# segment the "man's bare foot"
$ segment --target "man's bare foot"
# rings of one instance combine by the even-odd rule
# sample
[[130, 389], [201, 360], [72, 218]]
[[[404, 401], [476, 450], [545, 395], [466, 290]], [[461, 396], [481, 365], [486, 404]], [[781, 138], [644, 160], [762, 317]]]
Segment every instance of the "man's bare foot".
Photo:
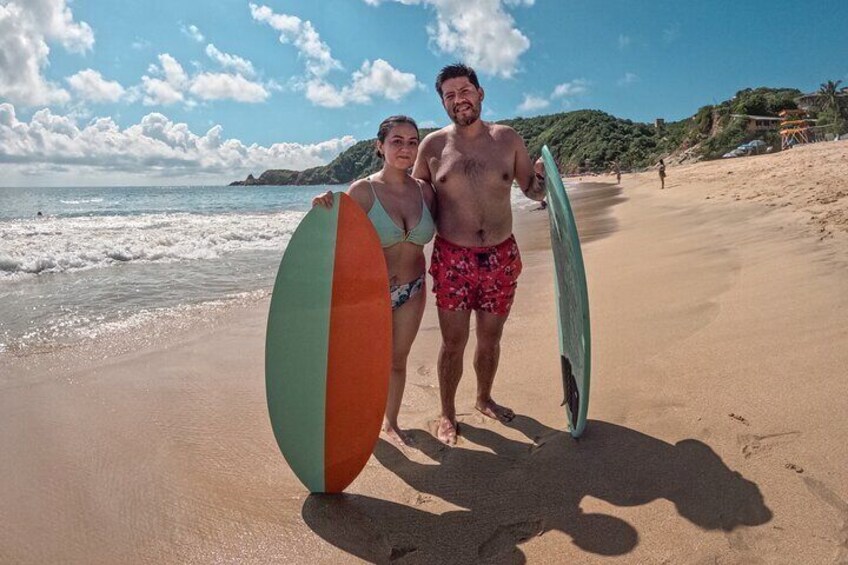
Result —
[[399, 427], [386, 424], [384, 424], [382, 430], [393, 443], [399, 447], [410, 447], [413, 443], [411, 437], [401, 431]]
[[448, 446], [454, 446], [457, 441], [457, 429], [458, 427], [457, 423], [442, 415], [437, 422], [437, 439]]
[[486, 416], [504, 422], [510, 422], [515, 416], [514, 412], [509, 408], [497, 404], [491, 399], [487, 401], [478, 401], [476, 405], [476, 409]]

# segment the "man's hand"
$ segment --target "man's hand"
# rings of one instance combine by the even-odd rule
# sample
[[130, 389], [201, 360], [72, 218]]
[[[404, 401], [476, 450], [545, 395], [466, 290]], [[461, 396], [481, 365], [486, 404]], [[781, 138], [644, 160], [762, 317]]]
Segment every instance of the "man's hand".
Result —
[[534, 164], [534, 173], [529, 184], [529, 189], [524, 193], [530, 198], [539, 201], [544, 199], [547, 194], [545, 182], [545, 170], [543, 162], [540, 157]]
[[544, 185], [545, 179], [545, 169], [543, 161], [540, 157], [534, 164], [535, 177]]

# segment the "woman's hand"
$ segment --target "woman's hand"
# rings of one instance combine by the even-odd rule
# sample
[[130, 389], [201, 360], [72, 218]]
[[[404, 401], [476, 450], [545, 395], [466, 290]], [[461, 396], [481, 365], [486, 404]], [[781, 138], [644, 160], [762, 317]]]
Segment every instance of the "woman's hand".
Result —
[[321, 206], [329, 209], [332, 208], [334, 200], [334, 196], [332, 191], [328, 191], [314, 197], [312, 201], [312, 206]]

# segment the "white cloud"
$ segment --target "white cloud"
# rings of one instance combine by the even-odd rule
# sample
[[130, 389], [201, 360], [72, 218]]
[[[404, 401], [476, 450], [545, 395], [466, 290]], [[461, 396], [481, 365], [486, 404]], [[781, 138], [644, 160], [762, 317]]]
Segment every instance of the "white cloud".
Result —
[[618, 44], [619, 48], [623, 50], [624, 49], [628, 47], [631, 43], [631, 39], [629, 35], [620, 34], [618, 38]]
[[346, 136], [314, 144], [276, 143], [269, 146], [245, 145], [239, 139], [223, 139], [221, 126], [215, 125], [202, 135], [192, 132], [185, 123], [176, 123], [159, 113], [147, 114], [138, 124], [122, 129], [110, 118], [98, 118], [81, 127], [71, 117], [54, 114], [48, 108], [36, 112], [28, 123], [19, 121], [13, 105], [3, 102], [0, 106], [0, 161], [7, 167], [26, 167], [28, 171], [43, 171], [63, 166], [71, 171], [102, 172], [113, 176], [120, 173], [128, 175], [182, 177], [189, 175], [213, 175], [230, 180], [270, 168], [285, 168], [299, 170], [324, 164], [355, 143], [356, 139]]
[[[144, 93], [143, 104], [151, 106], [158, 105], [168, 105], [184, 101], [183, 91], [188, 85], [188, 77], [179, 62], [168, 53], [158, 55], [161, 66], [151, 65], [148, 71], [155, 76], [142, 75], [142, 89]], [[164, 78], [155, 78], [159, 76]]]
[[176, 89], [184, 88], [188, 81], [188, 77], [180, 63], [173, 57], [167, 53], [159, 55], [159, 60], [162, 67], [162, 72], [165, 77], [165, 81]]
[[368, 60], [364, 61], [358, 70], [353, 72], [349, 84], [340, 88], [328, 81], [326, 77], [332, 70], [342, 70], [342, 64], [333, 58], [329, 46], [321, 40], [318, 33], [309, 21], [304, 21], [295, 16], [275, 13], [268, 7], [250, 4], [251, 16], [257, 21], [265, 23], [281, 33], [280, 40], [283, 44], [291, 43], [298, 49], [299, 53], [306, 61], [306, 78], [292, 80], [295, 87], [304, 91], [307, 99], [316, 105], [331, 108], [341, 108], [351, 103], [366, 104], [379, 96], [396, 102], [420, 86], [414, 74], [401, 72], [383, 59], [376, 59], [373, 63]]
[[43, 77], [42, 71], [48, 65], [49, 43], [59, 43], [68, 52], [83, 53], [92, 48], [94, 43], [94, 35], [88, 24], [75, 22], [71, 10], [66, 5], [65, 0], [28, 0], [22, 3], [8, 2], [0, 3], [0, 92], [0, 97], [19, 104], [28, 106], [68, 102], [70, 93]]
[[[25, 12], [30, 17], [35, 29], [42, 31], [46, 39], [58, 41], [67, 51], [83, 54], [94, 46], [94, 35], [89, 25], [84, 22], [78, 23], [74, 22], [73, 15], [65, 0], [28, 0], [20, 4], [26, 7]], [[6, 7], [12, 7], [14, 3], [8, 3]]]
[[634, 73], [630, 72], [626, 72], [624, 76], [617, 81], [618, 86], [624, 86], [629, 85], [635, 83], [639, 81], [639, 77]]
[[588, 91], [589, 82], [584, 79], [575, 79], [575, 80], [557, 85], [554, 90], [551, 96], [553, 98], [559, 98], [579, 95], [584, 94]]
[[200, 31], [197, 26], [193, 25], [185, 26], [184, 23], [181, 27], [181, 32], [188, 37], [199, 43], [205, 42], [205, 37]]
[[136, 38], [131, 44], [131, 48], [135, 50], [139, 50], [139, 51], [147, 49], [151, 47], [151, 42], [145, 39]]
[[378, 59], [372, 63], [366, 60], [358, 71], [353, 73], [351, 85], [339, 89], [323, 80], [315, 79], [308, 81], [306, 85], [306, 97], [316, 105], [328, 107], [342, 107], [351, 102], [362, 104], [371, 103], [373, 96], [382, 96], [391, 100], [397, 101], [419, 86], [413, 74], [401, 72], [395, 69], [387, 62], [382, 59]]
[[193, 78], [189, 91], [192, 94], [203, 100], [215, 100], [228, 99], [240, 102], [254, 103], [266, 101], [270, 94], [267, 89], [261, 84], [249, 81], [240, 75], [233, 75], [222, 73], [201, 73]]
[[142, 78], [142, 88], [145, 94], [143, 100], [143, 104], [148, 106], [169, 105], [185, 100], [182, 92], [166, 82], [160, 79], [152, 78], [145, 75]]
[[572, 104], [567, 98], [578, 96], [587, 93], [590, 83], [588, 80], [580, 78], [557, 85], [552, 92], [549, 97], [545, 97], [526, 93], [522, 102], [517, 109], [520, 112], [528, 112], [540, 110], [548, 107], [553, 100], [561, 100], [561, 106], [568, 107]]
[[[174, 57], [166, 53], [159, 55], [160, 66], [151, 65], [149, 71], [151, 76], [146, 75], [142, 77], [141, 89], [144, 93], [143, 104], [150, 106], [168, 105], [183, 102], [189, 105], [196, 103], [193, 99], [187, 98], [185, 94], [191, 94], [202, 100], [232, 100], [240, 102], [253, 103], [266, 101], [271, 94], [265, 85], [251, 81], [239, 74], [217, 73], [202, 72], [189, 77], [182, 66]], [[226, 57], [228, 56], [214, 49], [216, 54]], [[250, 63], [242, 59], [237, 64]]]
[[223, 68], [232, 70], [245, 77], [252, 77], [256, 74], [252, 63], [246, 59], [233, 55], [221, 52], [211, 43], [206, 46], [205, 51], [208, 57], [215, 61]]
[[[436, 23], [426, 26], [431, 42], [440, 52], [458, 57], [477, 70], [487, 74], [510, 78], [517, 70], [519, 58], [530, 46], [530, 41], [515, 25], [515, 21], [504, 7], [533, 6], [535, 0], [386, 0], [408, 5], [427, 5], [436, 10]], [[378, 5], [383, 0], [363, 0], [370, 5]]]
[[267, 6], [261, 6], [251, 3], [249, 5], [252, 17], [257, 21], [266, 23], [281, 34], [279, 39], [282, 44], [291, 43], [297, 48], [301, 56], [305, 58], [308, 72], [315, 77], [324, 77], [333, 69], [342, 69], [341, 64], [332, 57], [330, 47], [321, 40], [319, 35], [310, 21], [304, 21], [295, 16], [275, 13]]
[[91, 69], [86, 69], [66, 78], [66, 80], [78, 97], [84, 100], [97, 103], [110, 102], [114, 103], [121, 99], [124, 95], [126, 91], [121, 84], [115, 81], [106, 81], [99, 72]]
[[525, 94], [522, 103], [518, 106], [518, 110], [522, 112], [528, 112], [537, 111], [548, 107], [551, 103], [546, 98], [528, 94]]

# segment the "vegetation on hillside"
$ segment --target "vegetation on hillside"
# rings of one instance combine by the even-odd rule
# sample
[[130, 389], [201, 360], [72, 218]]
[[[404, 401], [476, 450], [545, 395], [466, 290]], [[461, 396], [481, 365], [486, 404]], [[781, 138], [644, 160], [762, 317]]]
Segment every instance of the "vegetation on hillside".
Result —
[[603, 112], [595, 110], [581, 110], [573, 112], [535, 118], [508, 120], [501, 122], [512, 127], [523, 137], [531, 155], [538, 156], [543, 145], [548, 145], [563, 172], [568, 173], [609, 170], [613, 161], [618, 161], [621, 167], [627, 169], [648, 166], [657, 160], [662, 152], [662, 132], [658, 132], [652, 125], [642, 124], [616, 118]]
[[[716, 105], [703, 106], [690, 118], [658, 126], [621, 119], [597, 110], [583, 110], [529, 118], [518, 118], [497, 122], [513, 127], [523, 138], [532, 157], [538, 156], [543, 145], [548, 145], [563, 172], [568, 174], [609, 171], [614, 161], [625, 171], [651, 166], [661, 158], [694, 159], [713, 159], [754, 138], [763, 139], [769, 146], [781, 147], [778, 132], [749, 132], [746, 128], [747, 120], [738, 116], [777, 116], [783, 109], [795, 109], [802, 92], [796, 89], [761, 88], [740, 90], [733, 98]], [[278, 184], [282, 185], [345, 184], [379, 170], [382, 162], [375, 156], [373, 139], [357, 143], [327, 165], [302, 171], [276, 170], [265, 171], [258, 179], [252, 177], [233, 184]], [[843, 133], [848, 125], [848, 92], [839, 89], [840, 81], [827, 81], [815, 97], [816, 112], [821, 124], [829, 125], [833, 133]], [[421, 130], [423, 136], [433, 130]]]
[[733, 116], [754, 116], [777, 117], [782, 110], [797, 109], [796, 99], [803, 93], [796, 89], [782, 89], [758, 88], [739, 91], [732, 99], [717, 105], [702, 107], [694, 117], [695, 126], [690, 130], [687, 140], [690, 146], [699, 145], [699, 157], [706, 159], [715, 159], [741, 144], [756, 138], [763, 139], [768, 145], [780, 147], [780, 142], [777, 132], [750, 132], [746, 130], [747, 120]]
[[824, 127], [826, 131], [833, 134], [840, 135], [848, 132], [848, 88], [840, 89], [841, 80], [837, 81], [829, 81], [821, 84], [816, 103], [819, 121], [817, 125]]

